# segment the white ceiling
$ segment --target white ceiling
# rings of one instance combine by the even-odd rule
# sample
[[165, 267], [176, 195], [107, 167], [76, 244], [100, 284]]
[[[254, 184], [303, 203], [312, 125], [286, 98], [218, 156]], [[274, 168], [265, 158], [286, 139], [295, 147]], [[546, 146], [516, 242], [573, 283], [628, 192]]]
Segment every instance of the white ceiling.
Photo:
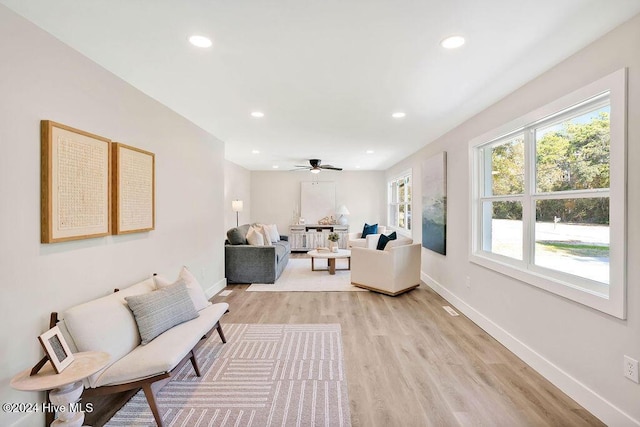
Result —
[[[640, 0], [206, 0], [0, 0], [4, 4], [94, 61], [224, 141], [227, 159], [252, 170], [271, 170], [275, 164], [283, 171], [314, 157], [349, 170], [386, 169], [559, 62], [639, 12]], [[461, 48], [450, 52], [438, 46], [441, 39], [452, 34], [464, 35], [468, 42]], [[214, 47], [202, 50], [189, 44], [187, 38], [196, 33], [212, 37]], [[393, 111], [406, 111], [407, 116], [401, 120], [390, 118]], [[266, 114], [261, 120], [249, 116], [256, 109]]]

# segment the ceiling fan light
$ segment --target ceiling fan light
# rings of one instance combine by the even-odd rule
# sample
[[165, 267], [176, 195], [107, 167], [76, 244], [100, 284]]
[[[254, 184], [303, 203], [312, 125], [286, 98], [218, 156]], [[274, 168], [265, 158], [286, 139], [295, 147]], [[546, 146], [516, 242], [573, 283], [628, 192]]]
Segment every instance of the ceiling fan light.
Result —
[[321, 169], [319, 168], [314, 168], [310, 169], [310, 172], [314, 174], [316, 174], [320, 173]]

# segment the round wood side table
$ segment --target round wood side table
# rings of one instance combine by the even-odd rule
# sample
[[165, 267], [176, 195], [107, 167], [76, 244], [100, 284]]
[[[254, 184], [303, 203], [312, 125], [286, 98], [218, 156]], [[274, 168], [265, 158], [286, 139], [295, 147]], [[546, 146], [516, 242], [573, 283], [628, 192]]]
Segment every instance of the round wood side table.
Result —
[[110, 357], [108, 353], [95, 351], [73, 353], [74, 361], [60, 373], [56, 374], [51, 363], [47, 362], [41, 370], [35, 375], [30, 375], [31, 369], [26, 369], [15, 376], [10, 383], [13, 388], [24, 391], [42, 391], [51, 390], [49, 398], [53, 406], [64, 409], [58, 411], [58, 418], [50, 425], [54, 426], [77, 427], [82, 426], [84, 419], [84, 412], [72, 404], [78, 402], [84, 389], [82, 380], [96, 373], [108, 364]]

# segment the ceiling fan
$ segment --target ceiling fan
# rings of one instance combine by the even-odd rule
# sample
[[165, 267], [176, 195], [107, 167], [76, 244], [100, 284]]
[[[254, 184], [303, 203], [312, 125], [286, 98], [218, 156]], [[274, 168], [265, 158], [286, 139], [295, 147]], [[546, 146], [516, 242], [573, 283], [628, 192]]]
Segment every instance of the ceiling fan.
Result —
[[310, 166], [295, 165], [296, 169], [293, 170], [301, 170], [305, 169], [310, 170], [310, 172], [315, 174], [319, 173], [322, 169], [342, 171], [342, 169], [331, 165], [325, 165], [321, 164], [321, 159], [310, 159], [309, 162]]

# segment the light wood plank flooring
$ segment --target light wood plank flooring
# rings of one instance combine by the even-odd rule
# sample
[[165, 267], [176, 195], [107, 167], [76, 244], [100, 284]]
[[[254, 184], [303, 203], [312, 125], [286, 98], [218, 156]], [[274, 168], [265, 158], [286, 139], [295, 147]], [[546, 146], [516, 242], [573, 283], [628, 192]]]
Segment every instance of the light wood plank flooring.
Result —
[[223, 317], [222, 324], [229, 323], [339, 323], [342, 327], [352, 422], [354, 426], [576, 426], [600, 426], [604, 424], [546, 380], [463, 315], [452, 317], [441, 306], [449, 304], [424, 284], [417, 289], [397, 297], [390, 297], [371, 292], [244, 292], [248, 285], [231, 285], [226, 288], [234, 291], [227, 297], [213, 297], [214, 302], [229, 302], [231, 311]]

